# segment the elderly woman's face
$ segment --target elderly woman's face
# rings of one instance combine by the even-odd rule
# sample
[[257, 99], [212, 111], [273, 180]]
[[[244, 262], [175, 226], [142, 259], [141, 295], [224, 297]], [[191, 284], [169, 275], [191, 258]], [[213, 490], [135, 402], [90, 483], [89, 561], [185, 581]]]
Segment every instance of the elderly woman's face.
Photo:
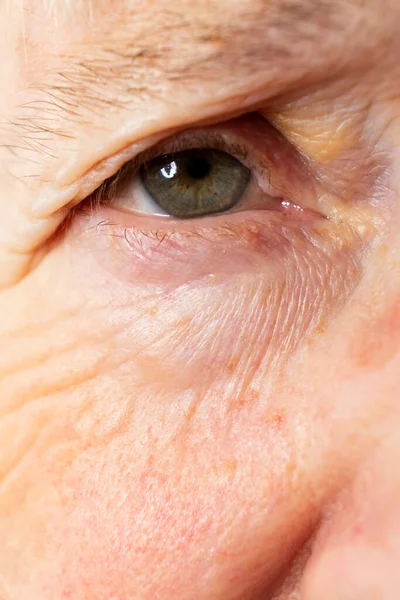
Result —
[[54, 0], [3, 1], [0, 11], [0, 217], [0, 599], [5, 600], [398, 600], [400, 593], [400, 6], [398, 0], [153, 0]]

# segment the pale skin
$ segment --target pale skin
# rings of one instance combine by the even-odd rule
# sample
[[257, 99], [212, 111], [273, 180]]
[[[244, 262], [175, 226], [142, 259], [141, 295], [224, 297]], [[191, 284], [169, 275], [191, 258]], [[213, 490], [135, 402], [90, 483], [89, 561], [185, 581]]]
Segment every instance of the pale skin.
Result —
[[[400, 102], [400, 3], [387, 1], [181, 0], [105, 0], [58, 2], [1, 3], [0, 12], [0, 211], [0, 600], [204, 600], [398, 600], [400, 587]], [[134, 173], [123, 197], [100, 203], [84, 201], [122, 166], [156, 145], [217, 136], [245, 149], [247, 166], [256, 174], [242, 209], [186, 220], [136, 211], [139, 200]]]

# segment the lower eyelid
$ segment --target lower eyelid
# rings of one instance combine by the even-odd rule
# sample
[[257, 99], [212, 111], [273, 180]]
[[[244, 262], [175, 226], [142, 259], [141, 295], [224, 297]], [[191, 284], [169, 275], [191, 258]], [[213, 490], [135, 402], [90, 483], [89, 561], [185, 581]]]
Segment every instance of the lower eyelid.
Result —
[[324, 219], [319, 215], [302, 215], [302, 222], [295, 216], [276, 211], [248, 211], [225, 214], [184, 221], [178, 221], [171, 217], [166, 218], [126, 213], [103, 206], [99, 211], [82, 215], [73, 221], [70, 240], [84, 252], [96, 257], [101, 268], [105, 266], [114, 276], [125, 281], [179, 286], [195, 280], [207, 280], [211, 277], [224, 278], [242, 273], [246, 276], [255, 270], [268, 271], [284, 268], [289, 256], [299, 248], [303, 250], [308, 243], [311, 247], [315, 227]]

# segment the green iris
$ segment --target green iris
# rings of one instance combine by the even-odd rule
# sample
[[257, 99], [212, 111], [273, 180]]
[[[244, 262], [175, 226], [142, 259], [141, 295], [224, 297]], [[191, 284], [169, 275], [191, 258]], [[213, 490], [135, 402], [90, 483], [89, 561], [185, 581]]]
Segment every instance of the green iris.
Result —
[[240, 201], [249, 184], [251, 173], [242, 163], [228, 153], [208, 148], [187, 150], [172, 154], [160, 156], [146, 163], [141, 167], [140, 175], [143, 186], [154, 201], [168, 214], [181, 219], [197, 217], [229, 210]]

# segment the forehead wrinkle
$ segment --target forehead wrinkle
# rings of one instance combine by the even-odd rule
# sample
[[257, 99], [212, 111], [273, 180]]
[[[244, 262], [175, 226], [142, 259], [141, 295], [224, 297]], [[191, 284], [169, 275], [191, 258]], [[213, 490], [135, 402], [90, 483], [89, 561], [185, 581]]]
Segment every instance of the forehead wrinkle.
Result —
[[188, 85], [197, 81], [233, 80], [246, 79], [258, 72], [265, 78], [271, 72], [287, 69], [298, 70], [299, 66], [310, 66], [305, 62], [311, 58], [311, 48], [318, 46], [318, 57], [314, 57], [315, 64], [324, 52], [339, 47], [339, 33], [343, 32], [345, 11], [338, 8], [347, 4], [344, 0], [274, 0], [249, 0], [240, 7], [236, 4], [227, 20], [226, 10], [190, 12], [159, 8], [155, 14], [130, 13], [129, 25], [120, 25], [121, 13], [117, 22], [110, 20], [98, 22], [97, 37], [96, 32], [70, 52], [55, 57], [58, 68], [49, 70], [41, 88], [51, 90], [63, 102], [76, 102], [80, 96], [80, 107], [99, 107], [112, 101], [125, 103], [134, 94], [156, 93], [166, 80]]

